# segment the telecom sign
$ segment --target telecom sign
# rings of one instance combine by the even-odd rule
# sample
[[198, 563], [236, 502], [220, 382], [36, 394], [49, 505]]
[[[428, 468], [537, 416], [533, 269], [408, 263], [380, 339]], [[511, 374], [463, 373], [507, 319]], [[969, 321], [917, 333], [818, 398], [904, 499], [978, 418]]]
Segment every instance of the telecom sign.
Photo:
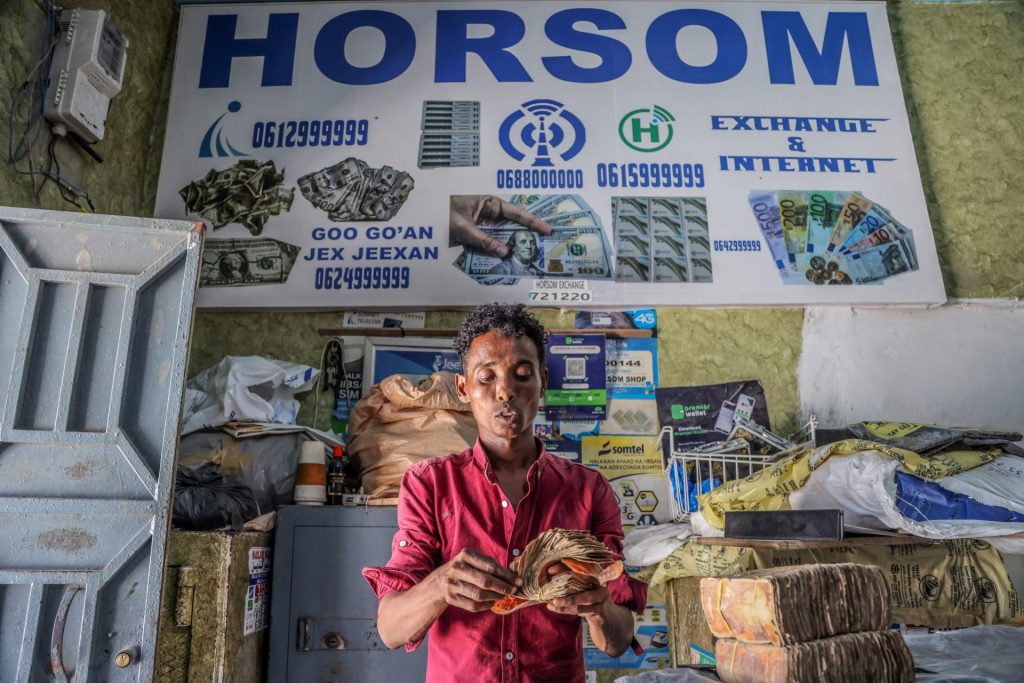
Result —
[[649, 108], [642, 108], [631, 111], [622, 117], [619, 124], [619, 135], [622, 141], [633, 150], [643, 152], [653, 152], [663, 149], [672, 141], [674, 117], [663, 107], [655, 105]]
[[554, 306], [629, 308], [663, 306], [939, 303], [945, 297], [883, 2], [675, 2], [647, 0], [586, 4], [555, 2], [451, 2], [295, 2], [183, 6], [156, 206], [158, 217], [199, 219], [208, 225], [197, 303], [208, 308], [375, 309], [469, 306], [496, 299]]

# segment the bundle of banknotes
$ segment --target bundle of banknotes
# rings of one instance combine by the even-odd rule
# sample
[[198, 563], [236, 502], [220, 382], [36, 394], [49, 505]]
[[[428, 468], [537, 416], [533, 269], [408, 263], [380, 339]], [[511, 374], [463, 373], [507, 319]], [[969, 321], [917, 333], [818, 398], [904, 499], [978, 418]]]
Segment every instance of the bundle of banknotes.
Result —
[[283, 188], [284, 170], [277, 171], [273, 161], [262, 162], [252, 159], [244, 159], [229, 168], [219, 171], [211, 169], [205, 177], [191, 182], [179, 191], [188, 212], [198, 214], [210, 222], [215, 230], [231, 223], [241, 223], [254, 236], [260, 235], [270, 215], [277, 215], [290, 209], [294, 196], [294, 188]]
[[748, 201], [784, 284], [860, 284], [877, 283], [901, 273], [917, 270], [919, 265], [912, 231], [895, 219], [886, 208], [854, 191], [770, 191], [756, 190], [749, 195]]
[[239, 239], [209, 239], [205, 241], [200, 272], [200, 285], [204, 287], [223, 286], [239, 286], [265, 284], [278, 284], [286, 282], [299, 253], [299, 247], [282, 241], [266, 238], [243, 238]]
[[300, 177], [298, 183], [301, 194], [316, 207], [327, 212], [331, 221], [357, 220], [384, 220], [392, 218], [406, 201], [414, 186], [414, 180], [409, 174], [387, 166], [373, 168], [360, 159], [350, 157], [336, 164]]
[[702, 197], [612, 197], [612, 208], [617, 264], [617, 280], [621, 282], [712, 282], [712, 261], [706, 200]]
[[[524, 582], [515, 594], [507, 596], [493, 605], [491, 610], [499, 614], [507, 614], [521, 608], [589, 590], [599, 585], [605, 585], [622, 574], [624, 566], [621, 560], [616, 560], [610, 549], [598, 539], [586, 531], [553, 528], [543, 532], [528, 544], [521, 554], [512, 561], [510, 568]], [[560, 562], [566, 570], [553, 576], [548, 573], [550, 567]]]
[[520, 277], [541, 278], [612, 279], [611, 253], [602, 223], [594, 210], [578, 195], [559, 194], [555, 195], [512, 195], [508, 201], [542, 218], [552, 226], [551, 235], [542, 235], [511, 221], [492, 226], [478, 226], [482, 230], [508, 246], [508, 256], [501, 258], [468, 250], [463, 251], [455, 263], [458, 268], [482, 284], [515, 284]]

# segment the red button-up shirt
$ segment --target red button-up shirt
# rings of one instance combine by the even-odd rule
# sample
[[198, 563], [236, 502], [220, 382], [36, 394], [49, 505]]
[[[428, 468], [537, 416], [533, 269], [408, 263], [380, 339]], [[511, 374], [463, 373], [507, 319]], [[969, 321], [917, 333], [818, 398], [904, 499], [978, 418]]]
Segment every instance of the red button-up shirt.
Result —
[[[429, 459], [410, 468], [403, 479], [398, 504], [398, 530], [392, 542], [392, 557], [385, 567], [363, 569], [363, 575], [379, 597], [411, 588], [465, 547], [474, 548], [507, 566], [531, 540], [550, 528], [588, 530], [621, 557], [623, 535], [617, 501], [608, 482], [599, 472], [543, 451], [527, 473], [527, 490], [517, 509], [508, 502], [493, 473], [480, 442], [462, 453]], [[488, 611], [473, 613], [450, 605], [429, 629], [427, 683], [553, 682], [570, 683], [584, 680], [580, 617], [554, 613], [539, 604], [502, 616]], [[646, 602], [646, 585], [624, 575], [607, 586], [613, 602], [642, 613]], [[410, 651], [419, 646], [418, 642], [405, 645]]]

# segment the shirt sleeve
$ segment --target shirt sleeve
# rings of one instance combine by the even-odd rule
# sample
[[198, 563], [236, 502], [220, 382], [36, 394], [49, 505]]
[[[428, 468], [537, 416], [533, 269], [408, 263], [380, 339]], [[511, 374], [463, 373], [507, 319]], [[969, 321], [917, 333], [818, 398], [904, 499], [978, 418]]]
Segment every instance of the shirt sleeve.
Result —
[[[623, 534], [619, 507], [611, 486], [604, 477], [598, 477], [593, 499], [594, 504], [591, 533], [614, 552], [616, 559], [623, 560]], [[617, 604], [626, 607], [635, 613], [643, 613], [647, 602], [647, 585], [624, 573], [607, 586], [612, 601]]]
[[[379, 599], [393, 592], [404, 591], [418, 584], [440, 564], [440, 543], [434, 511], [434, 489], [429, 476], [423, 477], [409, 469], [404, 476], [400, 488], [397, 514], [399, 527], [392, 540], [392, 556], [384, 567], [365, 567], [361, 573]], [[423, 639], [405, 645], [407, 651], [415, 650]]]

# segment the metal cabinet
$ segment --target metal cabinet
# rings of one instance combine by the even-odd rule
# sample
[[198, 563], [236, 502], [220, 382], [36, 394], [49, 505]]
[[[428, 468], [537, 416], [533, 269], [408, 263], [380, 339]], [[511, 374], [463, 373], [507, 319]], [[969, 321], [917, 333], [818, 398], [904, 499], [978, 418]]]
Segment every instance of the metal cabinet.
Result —
[[271, 623], [269, 681], [299, 683], [343, 683], [367, 681], [386, 681], [390, 683], [423, 682], [426, 670], [426, 643], [413, 653], [406, 653], [403, 649], [389, 650], [379, 638], [375, 621], [377, 599], [360, 574], [362, 567], [384, 565], [390, 557], [391, 540], [397, 528], [396, 507], [317, 507], [287, 506], [279, 510], [279, 521], [275, 539]]
[[157, 650], [157, 666], [156, 683], [261, 683], [266, 680], [266, 664], [269, 647], [269, 618], [272, 533], [250, 533], [172, 531], [169, 538]]

